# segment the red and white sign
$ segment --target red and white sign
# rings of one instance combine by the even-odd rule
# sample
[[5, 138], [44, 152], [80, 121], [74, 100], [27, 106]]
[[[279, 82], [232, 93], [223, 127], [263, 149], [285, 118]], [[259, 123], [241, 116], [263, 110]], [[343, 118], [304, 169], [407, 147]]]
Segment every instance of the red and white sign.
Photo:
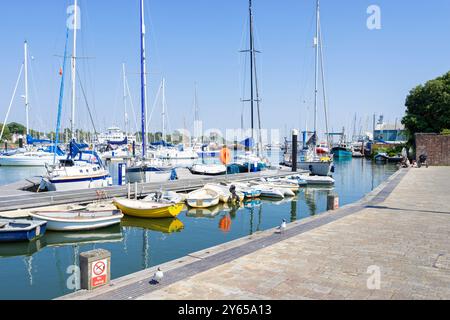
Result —
[[94, 288], [100, 286], [101, 286], [107, 283], [107, 275], [108, 261], [109, 260], [105, 259], [104, 260], [100, 260], [93, 263], [92, 262], [91, 277], [91, 286]]

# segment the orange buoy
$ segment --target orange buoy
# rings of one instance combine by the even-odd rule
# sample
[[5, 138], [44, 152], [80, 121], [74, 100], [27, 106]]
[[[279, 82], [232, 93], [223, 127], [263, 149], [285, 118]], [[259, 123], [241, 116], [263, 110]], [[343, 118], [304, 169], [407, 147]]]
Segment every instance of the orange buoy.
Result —
[[220, 152], [220, 159], [223, 164], [226, 165], [231, 162], [231, 153], [229, 149], [225, 147], [224, 146]]
[[231, 219], [229, 215], [225, 215], [220, 221], [219, 224], [219, 228], [224, 232], [229, 232], [231, 229]]

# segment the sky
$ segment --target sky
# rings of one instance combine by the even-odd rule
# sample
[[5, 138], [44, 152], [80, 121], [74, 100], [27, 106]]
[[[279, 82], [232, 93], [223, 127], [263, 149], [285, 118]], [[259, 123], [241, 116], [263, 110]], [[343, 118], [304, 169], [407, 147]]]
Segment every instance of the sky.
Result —
[[[404, 116], [406, 96], [413, 87], [450, 71], [450, 0], [413, 1], [409, 0], [321, 0], [321, 11], [325, 80], [331, 130], [353, 132], [355, 114], [358, 128], [371, 131], [373, 114], [383, 114], [386, 121], [393, 124]], [[240, 128], [242, 111], [246, 128], [250, 122], [250, 105], [241, 103], [241, 99], [248, 99], [248, 57], [239, 51], [248, 49], [248, 0], [146, 0], [148, 63], [148, 108], [152, 110], [161, 78], [166, 78], [166, 97], [169, 130], [193, 127], [194, 109], [194, 87], [197, 82], [199, 114], [205, 128]], [[256, 40], [258, 81], [260, 91], [262, 128], [281, 129], [281, 136], [294, 128], [311, 130], [313, 125], [314, 52], [313, 45], [315, 0], [253, 0]], [[113, 125], [124, 127], [122, 64], [126, 64], [131, 97], [127, 102], [132, 130], [138, 122], [140, 105], [139, 58], [139, 0], [78, 0], [81, 11], [81, 27], [78, 44], [78, 70], [82, 87], [78, 83], [76, 127], [86, 130], [91, 128], [85, 100], [92, 110], [97, 131], [101, 131]], [[74, 2], [66, 0], [2, 0], [0, 14], [0, 124], [5, 117], [23, 59], [23, 41], [28, 40], [31, 60], [29, 76], [30, 126], [36, 130], [55, 131], [60, 81], [59, 71], [64, 50], [67, 9]], [[22, 78], [7, 122], [15, 121], [25, 123], [24, 87]], [[371, 30], [367, 27], [367, 8], [377, 4], [381, 13], [381, 29]], [[71, 92], [70, 76], [67, 72], [65, 79], [63, 126], [69, 126]], [[150, 131], [161, 130], [161, 103], [157, 100], [150, 124]], [[319, 101], [318, 129], [323, 131], [325, 122], [322, 101]], [[134, 107], [135, 118], [130, 106], [130, 99]]]

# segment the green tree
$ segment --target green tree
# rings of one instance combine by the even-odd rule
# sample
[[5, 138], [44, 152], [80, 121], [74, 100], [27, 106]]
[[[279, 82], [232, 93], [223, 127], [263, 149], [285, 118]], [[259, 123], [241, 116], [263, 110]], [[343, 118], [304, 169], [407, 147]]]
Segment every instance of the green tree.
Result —
[[409, 137], [409, 141], [412, 145], [416, 133], [440, 133], [449, 128], [450, 124], [450, 71], [443, 75], [433, 80], [428, 81], [425, 85], [420, 85], [412, 90], [406, 100], [406, 114], [402, 120], [402, 122], [405, 126]]
[[7, 126], [11, 134], [20, 134], [25, 135], [26, 133], [26, 128], [24, 125], [14, 122], [7, 124]]
[[[11, 134], [9, 129], [7, 125], [6, 125], [4, 129], [3, 136], [1, 138], [2, 141], [6, 140], [10, 140], [11, 138]], [[0, 123], [0, 134], [3, 129], [3, 127], [4, 125]]]

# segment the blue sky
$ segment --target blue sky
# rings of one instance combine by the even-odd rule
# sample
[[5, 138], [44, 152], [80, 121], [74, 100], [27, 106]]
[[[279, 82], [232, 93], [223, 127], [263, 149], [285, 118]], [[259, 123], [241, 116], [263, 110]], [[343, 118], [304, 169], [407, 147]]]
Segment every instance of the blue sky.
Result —
[[[336, 131], [345, 126], [351, 133], [354, 114], [362, 126], [371, 125], [371, 115], [383, 113], [387, 121], [394, 122], [403, 116], [405, 98], [411, 88], [450, 70], [450, 0], [415, 1], [405, 0], [349, 0], [345, 1], [321, 0], [321, 9], [326, 75], [331, 127]], [[166, 79], [167, 99], [170, 129], [192, 126], [194, 83], [198, 83], [200, 116], [207, 128], [240, 128], [244, 62], [239, 50], [246, 49], [247, 0], [146, 0], [149, 66], [149, 104], [150, 108], [163, 75]], [[312, 127], [314, 0], [253, 0], [258, 49], [263, 53], [257, 57], [261, 91], [263, 127], [280, 129], [305, 128], [305, 123]], [[65, 0], [16, 0], [2, 3], [0, 13], [0, 118], [2, 123], [23, 58], [23, 40], [28, 40], [33, 58], [30, 78], [31, 126], [40, 130], [54, 130], [59, 91], [59, 70], [64, 47], [66, 8], [73, 2]], [[79, 60], [79, 71], [99, 130], [114, 124], [123, 126], [123, 117], [121, 64], [126, 62], [132, 98], [137, 112], [139, 107], [139, 0], [79, 0], [82, 13], [82, 27], [80, 32], [79, 55], [90, 58]], [[366, 27], [367, 9], [373, 3], [381, 8], [382, 30], [370, 30]], [[77, 126], [84, 129], [90, 128], [84, 100], [79, 88]], [[21, 85], [9, 121], [25, 122]], [[67, 77], [63, 124], [68, 126], [70, 98], [70, 77]], [[160, 111], [158, 107], [151, 123], [151, 130], [161, 129]], [[323, 113], [320, 109], [319, 125], [323, 127]], [[245, 116], [247, 125], [250, 112], [246, 105]]]

